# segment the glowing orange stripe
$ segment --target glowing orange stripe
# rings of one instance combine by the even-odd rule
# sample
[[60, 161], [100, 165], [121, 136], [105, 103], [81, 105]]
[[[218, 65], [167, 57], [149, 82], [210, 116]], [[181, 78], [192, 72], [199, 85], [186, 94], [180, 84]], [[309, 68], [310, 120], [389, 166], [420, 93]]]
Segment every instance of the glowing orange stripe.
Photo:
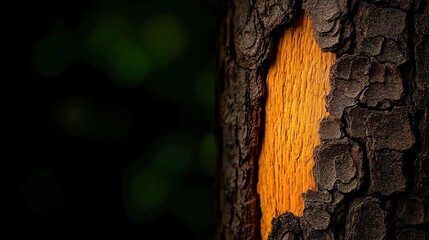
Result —
[[314, 40], [310, 20], [307, 15], [302, 15], [295, 25], [287, 29], [279, 43], [276, 59], [269, 69], [266, 82], [267, 88], [267, 94], [264, 138], [259, 162], [258, 191], [260, 197], [262, 214], [261, 225], [262, 239], [267, 239], [271, 226], [272, 218], [286, 211], [292, 212], [300, 217], [303, 213], [304, 204], [301, 194], [309, 189], [316, 189], [311, 170], [314, 164], [312, 156], [314, 148], [320, 141], [318, 135], [319, 122], [327, 113], [325, 107], [325, 98], [329, 90], [329, 70], [335, 59], [334, 53], [323, 53]]

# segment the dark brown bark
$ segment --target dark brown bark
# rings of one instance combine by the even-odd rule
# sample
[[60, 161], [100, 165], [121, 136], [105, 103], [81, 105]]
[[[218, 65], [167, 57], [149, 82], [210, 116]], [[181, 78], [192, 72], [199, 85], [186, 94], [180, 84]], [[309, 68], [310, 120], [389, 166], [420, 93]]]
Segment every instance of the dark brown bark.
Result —
[[233, 1], [222, 1], [222, 28], [218, 62], [219, 80], [217, 84], [217, 104], [219, 160], [218, 197], [218, 216], [217, 239], [258, 239], [260, 235], [260, 220], [258, 196], [256, 191], [258, 154], [261, 136], [262, 104], [264, 97], [264, 74], [266, 70], [265, 65], [272, 51], [274, 29], [291, 21], [295, 13], [295, 1], [275, 1], [259, 0], [255, 1], [241, 0]]
[[[269, 239], [427, 239], [429, 226], [429, 56], [429, 13], [428, 0], [304, 0], [302, 6], [312, 18], [316, 41], [324, 51], [332, 51], [339, 57], [331, 69], [331, 91], [327, 98], [327, 109], [331, 115], [321, 122], [320, 136], [323, 142], [314, 150], [315, 166], [313, 170], [318, 190], [304, 193], [305, 211], [301, 219], [287, 212], [274, 219]], [[273, 48], [276, 29], [286, 26], [294, 17], [300, 7], [294, 1], [266, 0], [247, 1], [243, 0], [223, 0], [222, 35], [219, 53], [219, 75], [217, 89], [219, 163], [218, 202], [218, 222], [217, 239], [259, 239], [259, 204], [256, 190], [258, 153], [262, 133], [265, 74]]]

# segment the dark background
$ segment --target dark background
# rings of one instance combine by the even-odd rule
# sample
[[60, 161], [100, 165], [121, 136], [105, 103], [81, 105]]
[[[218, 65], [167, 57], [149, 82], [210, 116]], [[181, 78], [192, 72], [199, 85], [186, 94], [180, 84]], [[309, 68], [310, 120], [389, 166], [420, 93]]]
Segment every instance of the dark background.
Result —
[[3, 46], [10, 57], [3, 57], [8, 63], [3, 82], [11, 84], [12, 88], [3, 88], [7, 113], [4, 118], [11, 121], [3, 127], [9, 134], [5, 160], [13, 163], [14, 170], [7, 180], [12, 185], [12, 193], [3, 196], [11, 202], [6, 207], [11, 213], [7, 228], [14, 231], [15, 236], [26, 235], [34, 237], [54, 235], [59, 238], [75, 235], [84, 237], [88, 234], [119, 239], [150, 239], [155, 233], [156, 239], [210, 239], [214, 231], [215, 213], [215, 198], [214, 85], [218, 8], [217, 0], [133, 0], [80, 0], [68, 1], [39, 1], [17, 2], [3, 10], [8, 17], [6, 22], [8, 33], [2, 37], [12, 43]]

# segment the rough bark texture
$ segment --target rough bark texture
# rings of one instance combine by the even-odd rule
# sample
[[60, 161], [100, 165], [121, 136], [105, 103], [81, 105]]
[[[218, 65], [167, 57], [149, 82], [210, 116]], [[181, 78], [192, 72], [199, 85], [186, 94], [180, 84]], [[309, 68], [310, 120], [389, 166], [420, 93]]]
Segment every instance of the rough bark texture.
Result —
[[[305, 204], [304, 217], [298, 218], [289, 213], [284, 213], [273, 220], [273, 227], [268, 239], [428, 239], [429, 219], [429, 9], [427, 0], [303, 0], [302, 6], [313, 20], [314, 36], [322, 50], [337, 53], [338, 59], [331, 69], [331, 91], [326, 100], [330, 116], [322, 121], [319, 132], [322, 142], [314, 151], [315, 165], [313, 171], [318, 191], [309, 191], [303, 195]], [[219, 178], [218, 191], [219, 195], [217, 239], [259, 239], [259, 205], [256, 191], [257, 163], [260, 140], [262, 135], [264, 88], [266, 67], [272, 54], [275, 30], [291, 21], [299, 7], [294, 1], [281, 0], [223, 0], [222, 35], [219, 55], [218, 110]]]
[[262, 112], [265, 89], [264, 81], [267, 63], [272, 54], [272, 49], [275, 30], [279, 27], [291, 21], [296, 12], [295, 1], [258, 0], [254, 1], [242, 0], [228, 0], [222, 2], [222, 30], [218, 64], [219, 80], [217, 84], [218, 99], [217, 104], [219, 160], [218, 205], [218, 216], [217, 239], [258, 239], [260, 235], [260, 222], [259, 203], [256, 189], [258, 152], [260, 147]]

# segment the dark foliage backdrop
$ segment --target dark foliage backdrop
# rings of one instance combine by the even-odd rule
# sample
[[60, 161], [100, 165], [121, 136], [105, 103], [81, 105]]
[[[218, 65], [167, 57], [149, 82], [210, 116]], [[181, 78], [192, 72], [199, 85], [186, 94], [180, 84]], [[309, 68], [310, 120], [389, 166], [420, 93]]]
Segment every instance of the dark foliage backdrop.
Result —
[[8, 61], [14, 65], [13, 74], [4, 81], [12, 84], [13, 96], [8, 97], [11, 125], [7, 125], [12, 134], [8, 141], [12, 154], [9, 158], [16, 170], [8, 180], [14, 192], [6, 198], [12, 200], [9, 209], [13, 213], [7, 221], [17, 228], [16, 235], [47, 236], [59, 232], [58, 239], [71, 235], [96, 234], [101, 237], [119, 234], [115, 239], [148, 239], [155, 234], [157, 239], [210, 239], [214, 229], [214, 185], [215, 157], [214, 128], [214, 76], [218, 4], [216, 0], [98, 0], [28, 1], [14, 3], [13, 7], [3, 9], [11, 15], [6, 23], [11, 30], [9, 37], [12, 43], [8, 49], [12, 54]]

